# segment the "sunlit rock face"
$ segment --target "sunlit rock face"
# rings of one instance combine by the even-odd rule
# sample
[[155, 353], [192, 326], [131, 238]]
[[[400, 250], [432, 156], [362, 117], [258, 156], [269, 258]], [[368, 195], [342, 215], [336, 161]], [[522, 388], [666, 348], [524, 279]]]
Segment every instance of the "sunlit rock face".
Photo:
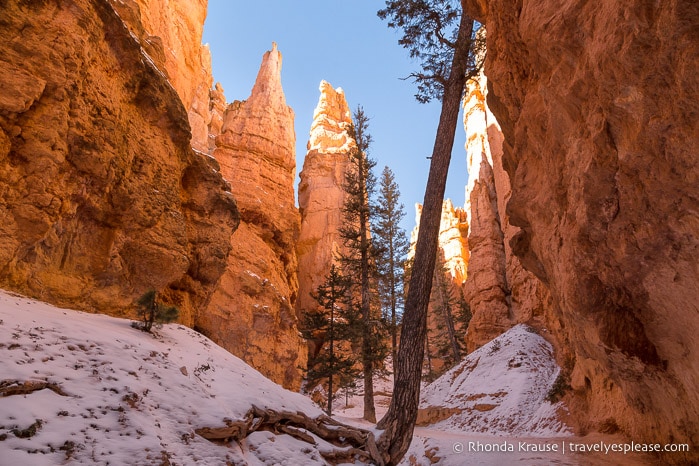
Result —
[[352, 124], [351, 112], [341, 88], [334, 89], [329, 83], [322, 81], [320, 85], [320, 98], [315, 111], [308, 144], [308, 149], [300, 175], [299, 196], [299, 208], [301, 215], [301, 226], [297, 249], [299, 261], [299, 294], [296, 308], [299, 316], [316, 309], [318, 305], [310, 295], [323, 281], [341, 245], [339, 230], [342, 220], [342, 208], [345, 198], [345, 193], [342, 187], [349, 164], [349, 152], [356, 144], [348, 131]]
[[216, 162], [193, 152], [190, 146], [191, 133], [185, 108], [179, 97], [110, 2], [75, 1], [69, 5], [52, 2], [6, 3], [0, 16], [0, 89], [0, 285], [59, 305], [125, 316], [133, 306], [133, 300], [150, 288], [160, 290], [164, 298], [181, 308], [181, 321], [194, 326], [198, 309], [206, 303], [225, 268], [230, 245], [228, 239], [239, 221], [236, 206]]
[[[444, 264], [445, 271], [449, 274], [452, 280], [460, 286], [465, 282], [467, 275], [467, 269], [470, 259], [469, 254], [468, 235], [469, 227], [466, 210], [459, 208], [455, 208], [451, 200], [446, 198], [443, 203], [440, 221], [440, 227], [438, 239], [438, 253]], [[410, 248], [408, 254], [409, 259], [414, 256], [422, 210], [422, 204], [416, 204], [416, 225], [411, 233], [410, 242]]]
[[464, 290], [473, 315], [467, 336], [467, 350], [471, 352], [499, 335], [517, 323], [528, 323], [539, 328], [557, 328], [557, 322], [551, 313], [550, 297], [547, 288], [532, 274], [523, 268], [519, 259], [513, 255], [509, 241], [520, 230], [510, 224], [506, 206], [511, 194], [509, 178], [502, 165], [502, 153], [503, 136], [497, 121], [487, 106], [487, 81], [485, 75], [481, 74], [476, 78], [469, 81], [464, 101], [464, 126], [467, 136], [466, 149], [468, 156], [469, 181], [466, 190], [466, 212], [469, 217], [470, 229], [469, 236], [470, 258], [468, 276]]
[[[695, 74], [699, 64], [699, 3], [673, 0], [662, 3], [525, 0], [488, 1], [482, 11], [471, 11], [488, 29], [486, 70], [489, 80], [488, 104], [501, 125], [505, 139], [503, 165], [511, 180], [512, 192], [507, 208], [511, 223], [523, 230], [509, 242], [525, 267], [547, 284], [565, 327], [572, 364], [572, 405], [581, 429], [621, 430], [637, 441], [698, 443], [699, 439], [699, 272], [697, 260], [699, 249], [699, 157], [699, 85]], [[664, 461], [683, 462], [687, 456], [671, 454]]]
[[299, 389], [301, 380], [301, 370], [305, 365], [305, 346], [299, 334], [294, 306], [298, 292], [296, 245], [299, 231], [299, 215], [295, 205], [294, 181], [295, 173], [295, 148], [294, 113], [286, 103], [281, 82], [282, 57], [275, 44], [265, 55], [249, 99], [232, 103], [225, 111], [221, 135], [216, 139], [217, 147], [213, 156], [220, 162], [224, 177], [229, 181], [241, 213], [241, 226], [230, 239], [232, 248], [226, 271], [201, 320], [201, 330], [215, 341], [250, 364], [271, 379], [289, 388]]
[[[210, 90], [213, 86], [211, 55], [208, 46], [202, 44], [203, 28], [207, 13], [208, 0], [123, 0], [111, 2], [132, 32], [138, 38], [149, 57], [164, 74], [179, 96], [187, 112], [192, 134], [191, 144], [194, 148], [203, 152], [208, 152], [210, 128], [212, 117]], [[214, 131], [213, 136], [219, 135]]]

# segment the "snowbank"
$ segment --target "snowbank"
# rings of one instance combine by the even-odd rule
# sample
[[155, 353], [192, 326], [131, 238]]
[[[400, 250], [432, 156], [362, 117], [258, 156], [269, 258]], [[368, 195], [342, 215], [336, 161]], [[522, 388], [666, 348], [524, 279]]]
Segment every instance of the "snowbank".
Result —
[[571, 434], [569, 428], [558, 419], [557, 410], [564, 408], [561, 404], [552, 404], [546, 401], [546, 397], [560, 371], [553, 357], [553, 350], [550, 344], [526, 325], [517, 325], [504, 334], [469, 355], [458, 365], [427, 386], [422, 393], [418, 423], [440, 430], [483, 433], [494, 435], [522, 435], [538, 437], [546, 437]]
[[[251, 406], [304, 413], [313, 418], [322, 412], [300, 394], [288, 391], [270, 381], [239, 359], [192, 330], [178, 325], [166, 325], [154, 336], [132, 328], [127, 320], [63, 309], [0, 291], [0, 350], [4, 353], [0, 365], [0, 386], [7, 393], [24, 390], [29, 393], [0, 397], [0, 463], [22, 465], [80, 464], [101, 465], [156, 464], [202, 465], [225, 464], [313, 465], [325, 463], [314, 447], [286, 435], [256, 432], [239, 445], [234, 442], [228, 446], [213, 444], [194, 433], [197, 428], [223, 426], [226, 420], [241, 420]], [[31, 385], [46, 388], [32, 392]]]

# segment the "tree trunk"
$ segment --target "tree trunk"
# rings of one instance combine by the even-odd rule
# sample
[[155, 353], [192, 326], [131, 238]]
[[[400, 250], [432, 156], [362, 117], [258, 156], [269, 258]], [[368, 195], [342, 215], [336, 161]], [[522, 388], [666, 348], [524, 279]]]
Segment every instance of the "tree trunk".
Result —
[[384, 431], [379, 442], [387, 465], [396, 465], [408, 450], [412, 439], [419, 403], [421, 367], [423, 362], [427, 312], [435, 263], [442, 206], [447, 176], [463, 92], [474, 21], [462, 13], [449, 79], [444, 88], [441, 113], [433, 150], [431, 164], [426, 188], [412, 273], [404, 312], [400, 342], [395, 368], [394, 389], [389, 410], [376, 427]]
[[395, 254], [393, 240], [396, 235], [392, 233], [392, 236], [389, 240], [389, 267], [390, 265], [389, 274], [390, 293], [391, 313], [391, 322], [392, 356], [392, 363], [395, 364], [397, 356], [397, 322], [396, 309], [397, 305], [396, 294]]
[[375, 424], [376, 420], [373, 389], [373, 376], [374, 372], [371, 343], [371, 320], [369, 270], [369, 237], [368, 232], [369, 228], [368, 209], [368, 194], [366, 190], [368, 168], [365, 158], [365, 154], [360, 153], [358, 174], [361, 192], [360, 230], [361, 268], [361, 302], [362, 318], [364, 326], [364, 334], [362, 348], [364, 383], [364, 400], [363, 419]]

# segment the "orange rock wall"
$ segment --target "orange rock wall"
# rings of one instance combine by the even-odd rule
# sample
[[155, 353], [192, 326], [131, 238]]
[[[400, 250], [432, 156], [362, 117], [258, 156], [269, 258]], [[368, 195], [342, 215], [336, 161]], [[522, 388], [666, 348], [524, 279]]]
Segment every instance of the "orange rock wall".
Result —
[[214, 137], [218, 135], [215, 122], [212, 131], [212, 99], [211, 92], [213, 85], [211, 54], [208, 46], [202, 44], [203, 29], [207, 13], [208, 0], [111, 0], [112, 4], [128, 25], [130, 29], [139, 40], [149, 57], [164, 74], [179, 96], [188, 114], [192, 135], [191, 143], [194, 148], [203, 152], [209, 152], [210, 134]]
[[[488, 102], [505, 135], [503, 165], [511, 180], [512, 192], [507, 208], [511, 223], [523, 229], [510, 243], [523, 265], [550, 288], [554, 306], [559, 310], [573, 363], [571, 408], [578, 417], [580, 429], [622, 430], [636, 441], [699, 443], [699, 288], [699, 215], [699, 170], [696, 152], [699, 142], [699, 86], [696, 75], [699, 64], [699, 3], [680, 0], [662, 2], [563, 0], [494, 0], [465, 2], [488, 29], [486, 70], [489, 80]], [[686, 462], [684, 455], [668, 455], [663, 461]], [[697, 460], [696, 451], [688, 455]]]
[[126, 315], [134, 299], [150, 288], [161, 289], [168, 300], [181, 307], [183, 323], [195, 324], [199, 307], [207, 302], [226, 265], [225, 259], [230, 249], [228, 239], [238, 223], [238, 210], [215, 161], [195, 154], [190, 147], [190, 130], [186, 111], [180, 99], [108, 1], [74, 1], [70, 5], [51, 2], [4, 3], [0, 22], [0, 169], [0, 285], [52, 303], [91, 311]]
[[305, 343], [299, 335], [294, 307], [298, 291], [296, 244], [299, 232], [299, 214], [295, 204], [294, 182], [295, 174], [295, 149], [294, 112], [286, 104], [281, 82], [281, 55], [275, 46], [265, 54], [251, 95], [246, 101], [233, 103], [225, 110], [221, 134], [216, 140], [217, 147], [213, 156], [221, 163], [223, 176], [229, 181], [241, 212], [241, 226], [230, 239], [232, 249], [222, 281], [216, 290], [200, 324], [201, 330], [219, 344], [243, 359], [271, 379], [289, 388], [299, 390], [301, 381], [301, 371], [306, 361]]

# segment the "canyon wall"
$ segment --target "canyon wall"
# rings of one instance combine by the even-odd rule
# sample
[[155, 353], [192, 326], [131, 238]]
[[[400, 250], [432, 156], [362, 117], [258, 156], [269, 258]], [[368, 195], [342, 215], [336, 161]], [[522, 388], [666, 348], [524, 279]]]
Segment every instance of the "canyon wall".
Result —
[[[572, 361], [570, 406], [581, 430], [622, 431], [636, 441], [689, 443], [695, 452], [686, 455], [697, 461], [696, 446], [699, 442], [699, 281], [699, 157], [699, 87], [696, 71], [699, 67], [699, 3], [679, 0], [663, 2], [562, 0], [465, 0], [468, 11], [488, 28], [486, 71], [489, 81], [488, 102], [504, 133], [503, 164], [513, 187], [507, 209], [512, 224], [522, 229], [509, 242], [524, 266], [548, 286], [569, 342], [562, 346]], [[688, 461], [682, 454], [668, 454], [665, 462]]]
[[109, 1], [76, 1], [68, 3], [42, 2], [3, 2], [0, 18], [0, 89], [0, 285], [52, 303], [97, 312], [126, 315], [135, 298], [150, 288], [161, 290], [168, 301], [181, 307], [181, 321], [193, 326], [198, 316], [196, 310], [205, 305], [225, 268], [230, 245], [228, 239], [240, 220], [236, 204], [213, 159], [196, 154], [190, 147], [191, 132], [186, 109], [161, 69], [149, 58], [137, 36], [133, 35]]
[[[211, 54], [208, 46], [202, 44], [203, 29], [207, 13], [208, 0], [110, 0], [131, 31], [139, 40], [148, 56], [162, 72], [176, 91], [187, 112], [192, 134], [191, 144], [196, 149], [203, 152], [209, 152], [212, 115], [212, 96], [213, 80], [211, 62]], [[217, 135], [215, 123], [211, 139]]]
[[300, 176], [299, 195], [299, 208], [301, 215], [301, 227], [297, 247], [299, 266], [299, 294], [296, 307], [297, 315], [301, 316], [316, 309], [318, 305], [311, 295], [324, 280], [342, 243], [339, 233], [345, 196], [343, 185], [349, 164], [349, 153], [355, 143], [348, 131], [352, 124], [352, 116], [344, 94], [341, 88], [334, 89], [329, 83], [322, 81], [320, 85], [320, 98], [314, 113], [314, 117], [307, 146], [308, 150]]
[[296, 246], [300, 220], [295, 204], [294, 182], [296, 166], [295, 153], [294, 112], [286, 103], [281, 82], [282, 56], [274, 43], [272, 50], [265, 53], [258, 75], [250, 96], [246, 101], [234, 101], [225, 111], [221, 133], [216, 140], [214, 156], [220, 163], [224, 177], [229, 181], [241, 213], [241, 225], [230, 239], [232, 248], [225, 273], [198, 325], [202, 332], [273, 380], [288, 388], [299, 390], [306, 359], [305, 344], [298, 332], [295, 305], [298, 291]]
[[[469, 233], [468, 212], [461, 208], [455, 208], [451, 199], [445, 199], [443, 203], [440, 221], [440, 227], [438, 239], [438, 250], [446, 271], [450, 276], [452, 281], [460, 286], [465, 282], [467, 275], [467, 270], [470, 258], [469, 254], [468, 231]], [[410, 246], [407, 257], [409, 261], [414, 256], [422, 210], [422, 204], [416, 204], [416, 225], [413, 229], [410, 236]]]
[[467, 280], [464, 285], [464, 293], [473, 314], [466, 339], [468, 353], [472, 352], [518, 323], [528, 323], [545, 333], [559, 328], [559, 323], [553, 312], [550, 295], [546, 287], [534, 275], [523, 268], [519, 259], [512, 252], [509, 242], [520, 229], [511, 224], [506, 208], [511, 192], [509, 177], [502, 167], [503, 135], [497, 121], [487, 105], [487, 78], [482, 74], [468, 82], [464, 102], [464, 126], [466, 133], [467, 164], [469, 175], [466, 191], [466, 211], [470, 227], [469, 236], [470, 257]]

